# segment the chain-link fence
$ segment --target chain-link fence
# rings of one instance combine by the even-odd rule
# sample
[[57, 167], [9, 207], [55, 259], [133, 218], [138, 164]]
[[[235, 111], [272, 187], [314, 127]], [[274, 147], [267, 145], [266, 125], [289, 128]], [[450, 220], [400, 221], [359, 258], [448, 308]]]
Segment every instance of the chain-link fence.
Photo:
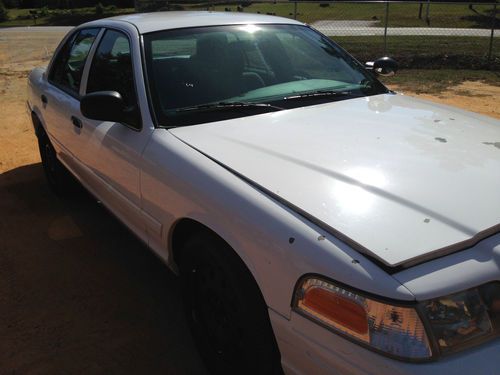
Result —
[[477, 3], [394, 1], [304, 1], [300, 2], [286, 1], [266, 1], [215, 2], [196, 4], [174, 3], [163, 0], [137, 0], [138, 10], [209, 10], [257, 13], [274, 15], [296, 19], [309, 24], [341, 45], [361, 61], [372, 59], [384, 55], [394, 56], [403, 67], [415, 67], [432, 68], [441, 67], [466, 68], [485, 68], [500, 69], [500, 18], [498, 14], [499, 3]]

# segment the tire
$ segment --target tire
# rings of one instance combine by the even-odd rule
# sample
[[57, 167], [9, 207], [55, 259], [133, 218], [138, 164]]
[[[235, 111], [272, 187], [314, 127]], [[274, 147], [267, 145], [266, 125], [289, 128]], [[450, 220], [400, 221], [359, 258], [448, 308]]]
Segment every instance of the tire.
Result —
[[57, 158], [55, 150], [45, 132], [42, 132], [38, 137], [38, 144], [44, 172], [49, 186], [54, 193], [58, 195], [62, 195], [72, 188], [72, 179], [69, 173], [59, 160]]
[[266, 305], [255, 280], [243, 262], [227, 244], [209, 232], [203, 232], [186, 241], [180, 256], [180, 266], [183, 298], [188, 322], [200, 354], [209, 372], [215, 375], [242, 374], [277, 375], [282, 373], [279, 352], [271, 326]]

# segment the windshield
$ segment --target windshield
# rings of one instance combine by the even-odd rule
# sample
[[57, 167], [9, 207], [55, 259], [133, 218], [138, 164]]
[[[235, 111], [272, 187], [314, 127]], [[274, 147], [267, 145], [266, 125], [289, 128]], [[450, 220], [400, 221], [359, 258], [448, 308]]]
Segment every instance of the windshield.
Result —
[[249, 24], [170, 30], [145, 34], [144, 41], [148, 80], [157, 122], [164, 126], [187, 125], [244, 116], [350, 98], [385, 93], [387, 89], [350, 56], [327, 38], [306, 26], [294, 25]]

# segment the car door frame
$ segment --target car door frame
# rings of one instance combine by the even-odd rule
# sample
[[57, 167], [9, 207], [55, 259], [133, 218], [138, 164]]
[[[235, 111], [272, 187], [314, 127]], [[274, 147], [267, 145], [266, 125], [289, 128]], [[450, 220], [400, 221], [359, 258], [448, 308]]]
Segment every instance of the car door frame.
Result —
[[[81, 171], [81, 164], [68, 146], [60, 136], [69, 133], [75, 132], [75, 127], [71, 124], [72, 118], [77, 111], [80, 116], [79, 104], [81, 97], [81, 88], [83, 84], [85, 69], [93, 50], [103, 34], [103, 30], [102, 26], [96, 25], [87, 25], [76, 28], [67, 34], [56, 50], [45, 72], [46, 89], [44, 90], [48, 101], [43, 107], [50, 113], [45, 114], [45, 130], [56, 151], [58, 158], [78, 179]], [[55, 82], [49, 78], [54, 66], [54, 64], [61, 51], [67, 44], [70, 40], [83, 30], [98, 29], [97, 33], [87, 54], [80, 82], [78, 93], [76, 93]], [[60, 103], [66, 99], [70, 104], [70, 108], [64, 107]], [[52, 108], [55, 106], [60, 106], [60, 108]], [[52, 117], [50, 111], [54, 111]], [[79, 103], [72, 103], [76, 101]]]
[[[107, 30], [115, 30], [127, 36], [130, 46], [132, 67], [134, 83], [141, 120], [141, 128], [139, 129], [123, 123], [115, 124], [126, 128], [137, 135], [136, 150], [138, 175], [137, 180], [137, 199], [133, 202], [121, 192], [117, 184], [96, 174], [88, 165], [82, 164], [85, 176], [81, 180], [85, 187], [93, 193], [108, 209], [131, 229], [139, 238], [148, 244], [148, 234], [161, 234], [163, 225], [142, 210], [142, 197], [140, 184], [142, 169], [142, 154], [155, 129], [150, 112], [144, 80], [139, 78], [144, 76], [142, 58], [141, 36], [136, 28], [131, 24], [121, 21], [108, 20], [106, 24], [100, 24], [101, 30], [92, 47], [87, 57], [82, 76], [80, 88], [80, 98], [86, 94], [92, 64], [97, 50]], [[80, 114], [84, 127], [96, 126], [96, 122], [87, 118]]]

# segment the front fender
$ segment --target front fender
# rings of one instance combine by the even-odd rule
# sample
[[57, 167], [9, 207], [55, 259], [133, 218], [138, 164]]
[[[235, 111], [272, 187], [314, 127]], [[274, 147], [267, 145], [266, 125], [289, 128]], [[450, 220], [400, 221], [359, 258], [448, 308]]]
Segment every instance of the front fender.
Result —
[[208, 227], [228, 243], [247, 265], [260, 288], [268, 306], [285, 317], [289, 317], [294, 287], [301, 276], [308, 273], [320, 274], [358, 289], [389, 298], [410, 301], [415, 297], [396, 280], [369, 260], [342, 242], [240, 178], [179, 140], [166, 130], [156, 129], [143, 155], [143, 164], [141, 176], [141, 188], [144, 212], [162, 225], [161, 235], [156, 236], [148, 230], [150, 247], [171, 265], [173, 264], [169, 244], [170, 233], [176, 222], [184, 217], [195, 220]]

